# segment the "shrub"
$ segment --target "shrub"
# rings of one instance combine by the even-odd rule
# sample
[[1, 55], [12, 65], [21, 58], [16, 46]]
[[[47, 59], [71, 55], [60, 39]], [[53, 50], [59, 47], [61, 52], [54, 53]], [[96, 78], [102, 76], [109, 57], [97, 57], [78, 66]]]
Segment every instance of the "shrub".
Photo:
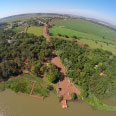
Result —
[[20, 92], [25, 93], [27, 88], [27, 83], [25, 82], [18, 82], [13, 84], [9, 87], [16, 92]]
[[63, 99], [62, 95], [61, 97], [58, 97], [60, 103]]
[[76, 100], [77, 98], [77, 97], [76, 93], [71, 93], [70, 95], [72, 100]]
[[51, 85], [48, 85], [47, 88], [50, 92], [51, 91], [55, 88]]

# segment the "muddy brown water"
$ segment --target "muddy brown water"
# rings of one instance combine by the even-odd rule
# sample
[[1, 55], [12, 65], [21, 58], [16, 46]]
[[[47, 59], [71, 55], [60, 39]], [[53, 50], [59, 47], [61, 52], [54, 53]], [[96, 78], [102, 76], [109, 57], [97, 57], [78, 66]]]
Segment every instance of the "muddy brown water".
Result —
[[56, 95], [53, 94], [49, 97], [43, 101], [38, 99], [23, 95], [18, 95], [11, 91], [11, 90], [7, 90], [3, 92], [0, 92], [0, 116], [116, 116], [116, 112], [112, 112], [98, 111], [93, 110], [88, 104], [84, 103], [76, 102], [72, 102], [68, 103], [70, 107], [66, 109], [62, 109], [61, 106], [61, 104], [59, 103], [57, 98]]

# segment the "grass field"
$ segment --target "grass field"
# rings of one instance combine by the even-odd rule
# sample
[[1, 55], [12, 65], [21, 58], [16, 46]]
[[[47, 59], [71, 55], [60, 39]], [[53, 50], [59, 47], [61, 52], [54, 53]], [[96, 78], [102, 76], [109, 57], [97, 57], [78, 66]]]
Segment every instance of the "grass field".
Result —
[[116, 31], [110, 29], [104, 26], [97, 24], [91, 22], [83, 19], [72, 19], [70, 20], [64, 20], [56, 22], [52, 22], [52, 24], [55, 24], [57, 26], [64, 26], [64, 28], [65, 28], [81, 32], [89, 34], [91, 34], [95, 35], [104, 39], [113, 40], [116, 36]]
[[78, 40], [79, 43], [82, 44], [80, 43], [84, 44], [88, 44], [90, 48], [96, 49], [97, 48], [98, 48], [112, 52], [115, 56], [116, 54], [116, 46], [111, 44], [105, 44], [107, 43], [97, 41], [97, 42], [93, 40], [82, 39]]
[[55, 35], [59, 34], [64, 35], [68, 35], [69, 37], [76, 36], [80, 38], [87, 39], [95, 40], [99, 41], [97, 40], [101, 41], [111, 43], [115, 44], [114, 43], [116, 44], [116, 42], [111, 41], [113, 40], [104, 39], [101, 37], [91, 34], [80, 32], [73, 30], [65, 28], [57, 27], [59, 26], [55, 26], [51, 28], [50, 27], [49, 32], [55, 34]]
[[33, 34], [37, 36], [42, 36], [43, 31], [43, 27], [32, 26], [28, 28], [27, 33], [29, 33]]
[[[34, 87], [33, 95], [37, 95], [46, 97], [49, 96], [49, 91], [47, 89], [47, 84], [42, 78], [34, 76], [35, 75], [27, 74], [22, 74], [22, 75], [12, 80], [9, 80], [4, 83], [5, 82], [1, 82], [0, 85], [4, 85], [3, 86], [5, 85], [5, 87], [10, 89], [16, 92], [20, 92], [28, 94], [30, 94], [32, 87], [34, 79], [35, 81], [36, 79], [35, 89]], [[0, 86], [1, 88], [5, 88], [1, 86]]]
[[20, 26], [13, 29], [15, 32], [20, 32], [24, 30], [25, 28], [25, 26]]

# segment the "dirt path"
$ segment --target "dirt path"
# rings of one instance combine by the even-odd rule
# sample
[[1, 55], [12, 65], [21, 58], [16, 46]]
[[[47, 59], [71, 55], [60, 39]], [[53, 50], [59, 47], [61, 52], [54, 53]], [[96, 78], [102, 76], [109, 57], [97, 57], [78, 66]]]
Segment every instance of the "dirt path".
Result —
[[36, 81], [35, 80], [33, 81], [32, 90], [31, 88], [30, 97], [33, 93], [33, 92], [35, 85]]
[[21, 92], [18, 92], [18, 94], [20, 94], [33, 97], [34, 98], [38, 98], [42, 100], [44, 100], [44, 97], [42, 96], [33, 95], [33, 89], [34, 91], [36, 81], [34, 79], [33, 83], [32, 88], [30, 92], [30, 94], [25, 94]]
[[[59, 90], [58, 92], [58, 96], [63, 97], [63, 99], [61, 103], [62, 103], [62, 107], [65, 108], [67, 107], [66, 101], [69, 100], [71, 100], [70, 94], [74, 92], [78, 95], [77, 96], [81, 93], [80, 92], [74, 85], [75, 84], [72, 84], [66, 76], [66, 70], [61, 62], [59, 57], [56, 55], [56, 51], [54, 50], [52, 54], [53, 57], [54, 56], [53, 58], [52, 56], [51, 62], [51, 63], [55, 65], [59, 68], [62, 75], [61, 74], [60, 81], [58, 83], [59, 88], [61, 88], [60, 92]], [[47, 24], [45, 24], [44, 27], [43, 32], [43, 36], [47, 39], [45, 40], [50, 41], [49, 36], [47, 32], [48, 28]]]
[[48, 25], [46, 24], [44, 24], [43, 33], [44, 38], [48, 41], [50, 41], [50, 39], [48, 33]]
[[37, 98], [43, 100], [44, 100], [44, 97], [43, 96], [39, 96], [27, 94], [20, 92], [18, 92], [19, 95], [23, 95], [28, 96], [35, 98]]
[[[60, 68], [60, 72], [62, 73], [62, 77], [61, 75], [60, 80], [58, 83], [59, 88], [61, 88], [61, 91], [58, 91], [58, 96], [62, 96], [64, 100], [71, 100], [70, 94], [73, 92], [77, 94], [78, 96], [80, 94], [79, 90], [73, 85], [75, 84], [72, 84], [66, 76], [66, 70], [61, 62], [59, 57], [55, 56], [57, 57], [55, 57], [51, 59], [51, 63], [55, 65], [59, 68]], [[54, 56], [56, 54], [54, 50]]]

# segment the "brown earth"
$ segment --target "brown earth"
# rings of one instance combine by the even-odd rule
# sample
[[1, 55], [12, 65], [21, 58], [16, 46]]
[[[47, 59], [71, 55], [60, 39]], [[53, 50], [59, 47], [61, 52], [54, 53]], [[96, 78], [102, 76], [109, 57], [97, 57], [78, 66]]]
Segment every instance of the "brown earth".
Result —
[[36, 81], [34, 79], [32, 87], [30, 94], [30, 97], [32, 95], [35, 85]]
[[64, 28], [64, 26], [59, 26], [60, 28]]
[[116, 37], [115, 36], [114, 41], [116, 41]]
[[50, 39], [48, 33], [48, 25], [46, 24], [44, 24], [43, 33], [44, 38], [48, 41], [50, 41]]
[[52, 22], [57, 22], [62, 20], [59, 19], [52, 19], [51, 23]]
[[59, 57], [57, 56], [51, 59], [51, 63], [55, 65], [59, 68], [62, 75], [61, 74], [60, 81], [58, 83], [59, 88], [61, 88], [61, 91], [58, 91], [58, 96], [62, 96], [64, 100], [71, 100], [70, 94], [74, 92], [75, 93], [78, 95], [80, 94], [79, 90], [69, 81], [68, 77], [66, 77], [66, 70], [61, 62]]
[[[60, 71], [62, 75], [61, 74], [60, 81], [58, 83], [59, 88], [61, 88], [60, 92], [59, 90], [58, 92], [58, 96], [64, 97], [63, 98], [63, 100], [71, 100], [70, 94], [74, 92], [78, 95], [80, 94], [80, 91], [73, 85], [75, 84], [72, 84], [69, 80], [65, 75], [66, 75], [66, 70], [61, 62], [59, 57], [56, 55], [56, 51], [53, 51], [52, 55], [53, 57], [51, 59], [51, 63], [57, 66]], [[49, 36], [47, 32], [48, 27], [46, 23], [44, 26], [43, 32], [43, 36], [47, 39], [45, 40], [50, 41]]]

